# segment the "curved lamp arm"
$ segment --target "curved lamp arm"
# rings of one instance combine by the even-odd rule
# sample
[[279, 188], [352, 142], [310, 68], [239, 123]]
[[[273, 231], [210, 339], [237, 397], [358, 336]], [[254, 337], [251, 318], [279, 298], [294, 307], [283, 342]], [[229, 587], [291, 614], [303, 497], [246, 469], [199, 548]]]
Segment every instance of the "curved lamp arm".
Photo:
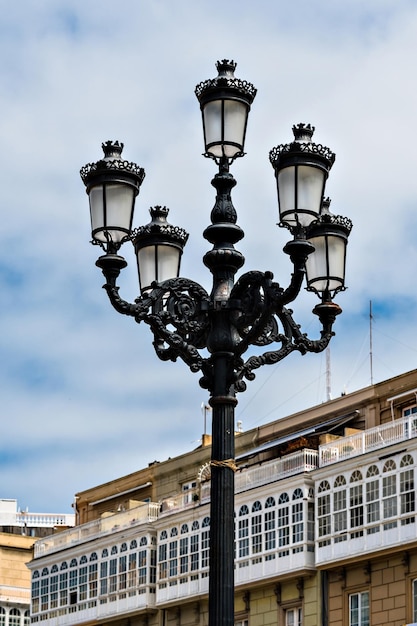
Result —
[[[285, 290], [273, 281], [273, 273], [255, 271], [245, 273], [233, 287], [226, 307], [222, 314], [227, 316], [230, 329], [235, 329], [239, 338], [235, 340], [235, 348], [232, 361], [235, 389], [238, 393], [247, 387], [242, 379], [252, 380], [256, 377], [252, 371], [266, 364], [276, 364], [293, 351], [303, 354], [310, 352], [320, 352], [326, 348], [333, 334], [332, 328], [335, 318], [341, 311], [337, 304], [330, 302], [317, 304], [313, 312], [319, 317], [322, 327], [320, 339], [312, 340], [300, 330], [300, 326], [293, 320], [293, 311], [284, 306], [291, 295], [292, 300], [296, 297], [301, 287], [304, 272], [300, 260], [295, 266], [290, 286]], [[134, 318], [138, 324], [143, 321], [149, 325], [154, 336], [154, 348], [158, 357], [163, 361], [182, 359], [192, 372], [202, 371], [203, 375], [200, 385], [209, 388], [212, 375], [212, 364], [210, 358], [204, 358], [198, 350], [205, 349], [216, 311], [210, 305], [210, 297], [204, 288], [194, 281], [184, 278], [173, 278], [158, 285], [154, 284], [151, 292], [131, 303], [121, 298], [116, 280], [120, 272], [127, 264], [120, 255], [109, 254], [101, 257], [97, 262], [106, 278], [105, 290], [113, 307], [120, 313]], [[276, 343], [281, 347], [248, 358], [244, 363], [242, 356], [251, 345], [261, 347]]]

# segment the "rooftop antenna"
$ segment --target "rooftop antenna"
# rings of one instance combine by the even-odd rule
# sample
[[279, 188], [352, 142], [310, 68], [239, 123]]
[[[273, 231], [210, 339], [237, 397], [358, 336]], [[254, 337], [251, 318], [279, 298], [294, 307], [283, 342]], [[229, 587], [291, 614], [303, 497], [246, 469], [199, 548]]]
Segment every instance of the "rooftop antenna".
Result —
[[326, 398], [329, 402], [332, 398], [331, 387], [331, 364], [330, 345], [328, 345], [326, 349], [325, 356], [326, 354]]
[[372, 335], [373, 327], [372, 323], [373, 321], [372, 304], [372, 300], [370, 300], [369, 313], [370, 336], [370, 369], [371, 385], [373, 385], [373, 333]]
[[211, 407], [204, 402], [202, 402], [201, 406], [201, 410], [203, 415], [204, 421], [204, 428], [203, 433], [204, 435], [207, 434], [207, 411], [211, 411]]

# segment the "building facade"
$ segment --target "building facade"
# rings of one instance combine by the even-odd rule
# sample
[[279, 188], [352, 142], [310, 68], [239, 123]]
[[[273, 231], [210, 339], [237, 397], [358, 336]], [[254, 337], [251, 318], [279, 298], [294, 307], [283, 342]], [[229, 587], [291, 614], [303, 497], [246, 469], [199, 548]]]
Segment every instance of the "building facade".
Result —
[[75, 515], [34, 513], [20, 510], [15, 499], [0, 499], [0, 626], [27, 626], [31, 623], [30, 616], [30, 602], [31, 576], [26, 564], [33, 559], [33, 544], [39, 538], [74, 525]]
[[[252, 430], [236, 433], [235, 518], [235, 624], [241, 626], [401, 626], [417, 622], [417, 525], [415, 470], [417, 463], [417, 370]], [[103, 624], [161, 626], [194, 626], [207, 624], [210, 524], [210, 444], [206, 439], [201, 447], [187, 454], [160, 463], [155, 461], [136, 473], [77, 494], [76, 527], [36, 542], [30, 567], [32, 580], [32, 622], [53, 626]]]
[[0, 626], [28, 626], [30, 622], [30, 574], [26, 565], [32, 557], [35, 538], [13, 534], [0, 532]]

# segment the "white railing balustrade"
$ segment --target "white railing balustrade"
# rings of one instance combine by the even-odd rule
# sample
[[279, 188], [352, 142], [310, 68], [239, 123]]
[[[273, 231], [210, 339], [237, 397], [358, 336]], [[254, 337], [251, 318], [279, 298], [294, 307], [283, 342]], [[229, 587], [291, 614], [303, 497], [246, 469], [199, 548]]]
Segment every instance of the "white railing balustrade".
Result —
[[417, 419], [416, 415], [410, 415], [349, 436], [340, 438], [328, 443], [319, 446], [319, 465], [321, 467], [356, 456], [361, 455], [373, 450], [391, 445], [417, 436]]
[[34, 550], [35, 559], [48, 553], [63, 549], [72, 545], [80, 543], [136, 525], [152, 522], [158, 518], [160, 506], [158, 503], [143, 503], [143, 504], [127, 511], [115, 513], [59, 533], [39, 540], [35, 543]]
[[267, 462], [253, 468], [245, 469], [237, 473], [235, 479], [235, 492], [239, 493], [252, 488], [257, 487], [301, 473], [312, 471], [318, 467], [318, 451], [310, 449], [304, 448], [282, 457], [282, 458]]
[[[274, 460], [265, 462], [252, 468], [242, 468], [235, 474], [235, 493], [240, 493], [250, 489], [262, 486], [300, 473], [309, 472], [318, 468], [318, 450], [304, 448]], [[182, 493], [166, 499], [162, 502], [161, 509], [161, 513], [171, 513], [200, 504], [204, 504], [210, 502], [210, 492], [211, 482], [209, 480], [204, 482], [196, 489], [192, 492], [187, 492], [187, 501]]]
[[125, 594], [119, 594], [112, 597], [100, 598], [79, 603], [70, 607], [65, 607], [40, 613], [36, 615], [32, 616], [32, 624], [39, 623], [43, 623], [47, 620], [49, 626], [76, 626], [79, 624], [93, 623], [99, 620], [105, 621], [107, 619], [114, 618], [115, 615], [128, 615], [136, 612], [140, 609], [148, 607], [153, 607], [155, 604], [155, 589], [148, 587], [144, 593]]
[[0, 526], [11, 526], [25, 528], [53, 528], [58, 526], [71, 527], [75, 524], [75, 514], [34, 513], [14, 510], [16, 511], [0, 511]]
[[22, 511], [15, 514], [15, 521], [13, 525], [21, 527], [35, 527], [39, 528], [44, 527], [48, 527], [52, 528], [58, 526], [72, 527], [75, 523], [75, 514], [61, 514], [33, 513]]
[[[336, 536], [335, 534], [328, 542], [323, 541], [321, 546], [320, 541], [316, 541], [316, 565], [328, 564], [334, 562], [340, 562], [340, 560], [371, 553], [406, 545], [416, 540], [416, 525], [415, 521], [402, 525], [400, 519], [390, 521], [393, 527], [385, 530], [383, 521], [377, 525], [363, 527], [362, 531], [354, 533], [345, 533], [346, 538], [345, 542], [340, 540], [342, 535]], [[354, 534], [359, 535], [355, 538]]]
[[203, 577], [200, 571], [197, 575], [193, 576], [178, 577], [174, 579], [171, 577], [167, 582], [159, 581], [156, 593], [156, 605], [184, 598], [189, 598], [195, 596], [200, 596], [208, 593], [208, 586], [209, 580], [207, 572]]

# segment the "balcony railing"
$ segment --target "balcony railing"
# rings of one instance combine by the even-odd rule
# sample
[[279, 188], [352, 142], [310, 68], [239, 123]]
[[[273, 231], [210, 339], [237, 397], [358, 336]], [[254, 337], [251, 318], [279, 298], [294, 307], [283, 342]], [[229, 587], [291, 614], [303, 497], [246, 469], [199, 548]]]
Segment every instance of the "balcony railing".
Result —
[[415, 542], [417, 526], [414, 517], [399, 516], [397, 519], [369, 525], [361, 529], [357, 529], [353, 532], [340, 533], [327, 540], [321, 541], [316, 541], [316, 565], [328, 564], [346, 559], [356, 558], [361, 555], [373, 553], [401, 546], [405, 547], [406, 543]]
[[306, 542], [295, 548], [291, 548], [283, 552], [278, 550], [274, 553], [261, 555], [257, 558], [237, 561], [235, 569], [235, 582], [236, 586], [242, 585], [246, 583], [275, 577], [285, 572], [290, 572], [294, 573], [298, 571], [315, 570], [315, 564], [314, 546], [312, 542]]
[[58, 514], [30, 513], [22, 512], [16, 514], [16, 525], [20, 526], [37, 527], [55, 527], [59, 526], [72, 527], [75, 523], [75, 514]]
[[242, 470], [236, 474], [235, 481], [235, 492], [238, 493], [257, 487], [261, 486], [301, 473], [312, 471], [318, 467], [318, 451], [305, 448], [280, 458], [263, 464], [254, 468]]
[[156, 604], [158, 605], [184, 598], [189, 598], [195, 596], [200, 596], [208, 593], [208, 586], [209, 580], [207, 572], [199, 572], [192, 576], [183, 576], [175, 579], [171, 578], [167, 582], [163, 581], [158, 581], [156, 596]]
[[[261, 465], [251, 468], [243, 468], [235, 474], [235, 493], [237, 494], [255, 488], [298, 474], [311, 471], [318, 468], [319, 455], [318, 451], [305, 448], [287, 455], [281, 458], [266, 462]], [[210, 495], [211, 481], [206, 481], [193, 491], [188, 490], [187, 492], [176, 494], [162, 501], [161, 510], [161, 514], [171, 514], [201, 504], [207, 504], [210, 500]]]
[[[102, 536], [135, 525], [156, 521], [161, 515], [175, 513], [210, 501], [210, 480], [201, 485], [199, 489], [177, 494], [158, 503], [144, 503], [140, 506], [130, 510], [113, 514], [39, 540], [35, 544], [35, 558]], [[310, 449], [302, 449], [295, 452], [253, 468], [243, 469], [236, 474], [235, 492], [239, 493], [277, 481], [296, 474], [312, 471], [318, 467], [318, 451]]]
[[[289, 547], [284, 551], [278, 548], [274, 551], [264, 552], [246, 559], [237, 559], [235, 563], [235, 583], [236, 587], [257, 581], [275, 577], [284, 572], [313, 571], [315, 567], [314, 544], [306, 541], [294, 547]], [[171, 603], [175, 600], [200, 596], [208, 593], [208, 571], [197, 570], [194, 574], [181, 575], [157, 582], [156, 606], [166, 603]]]
[[37, 558], [49, 553], [64, 549], [72, 545], [83, 543], [87, 541], [134, 526], [155, 521], [158, 517], [160, 505], [157, 503], [143, 503], [143, 504], [127, 511], [110, 515], [56, 534], [37, 541], [34, 547], [34, 557]]
[[319, 463], [320, 467], [326, 466], [349, 458], [358, 456], [370, 451], [388, 446], [417, 436], [417, 416], [414, 414], [352, 435], [335, 440], [329, 443], [324, 444], [319, 447]]
[[143, 608], [147, 608], [155, 606], [155, 587], [147, 589], [142, 595], [136, 592], [124, 593], [119, 593], [112, 596], [105, 597], [78, 603], [70, 607], [60, 608], [54, 609], [32, 616], [32, 623], [45, 623], [46, 620], [49, 626], [72, 626], [95, 623], [99, 620], [103, 621], [112, 619], [116, 616], [128, 616]]
[[53, 528], [58, 526], [71, 527], [75, 525], [75, 518], [74, 514], [33, 513], [29, 512], [19, 512], [5, 512], [0, 514], [0, 525], [26, 528]]

